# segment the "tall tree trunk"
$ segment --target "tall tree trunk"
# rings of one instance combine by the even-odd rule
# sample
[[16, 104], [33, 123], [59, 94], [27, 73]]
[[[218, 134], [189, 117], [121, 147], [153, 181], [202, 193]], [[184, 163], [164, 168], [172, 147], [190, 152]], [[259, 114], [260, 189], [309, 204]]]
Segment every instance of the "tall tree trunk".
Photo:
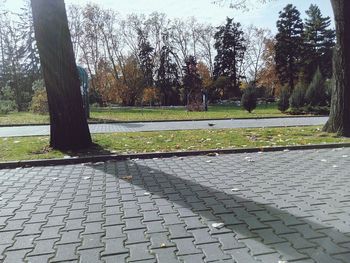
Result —
[[90, 146], [92, 142], [87, 122], [83, 108], [83, 103], [80, 88], [80, 83], [69, 30], [64, 0], [31, 0], [35, 32], [48, 98], [50, 117], [50, 133], [51, 131], [50, 143], [51, 147], [61, 150], [73, 150], [82, 149]]
[[334, 81], [332, 93], [331, 108], [329, 120], [324, 127], [324, 131], [337, 133], [343, 136], [350, 137], [350, 15], [350, 0], [331, 0], [335, 19], [337, 43], [334, 50], [335, 54], [334, 53], [335, 58], [333, 64], [333, 75]]

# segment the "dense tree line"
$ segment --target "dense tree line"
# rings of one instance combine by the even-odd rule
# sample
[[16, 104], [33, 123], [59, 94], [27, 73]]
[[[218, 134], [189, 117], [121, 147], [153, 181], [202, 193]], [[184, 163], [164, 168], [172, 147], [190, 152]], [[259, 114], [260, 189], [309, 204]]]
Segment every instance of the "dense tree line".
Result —
[[[329, 18], [324, 18], [316, 6], [311, 6], [307, 13], [307, 19], [303, 22], [297, 9], [289, 4], [282, 12], [277, 24], [278, 32], [275, 38], [269, 30], [253, 27], [243, 28], [238, 21], [228, 17], [226, 23], [218, 27], [202, 24], [193, 18], [187, 20], [171, 19], [160, 13], [154, 13], [147, 16], [133, 14], [123, 17], [115, 11], [104, 9], [97, 5], [89, 4], [83, 7], [72, 5], [67, 8], [67, 12], [73, 47], [77, 63], [83, 66], [88, 71], [90, 79], [90, 102], [102, 105], [113, 103], [124, 105], [185, 105], [189, 103], [198, 104], [202, 99], [202, 93], [209, 94], [210, 101], [214, 101], [240, 97], [244, 88], [251, 82], [262, 88], [259, 96], [275, 96], [279, 94], [282, 86], [288, 85], [290, 94], [299, 81], [310, 83], [318, 67], [325, 79], [331, 76], [331, 66], [330, 59], [334, 42], [334, 31], [330, 29]], [[6, 25], [0, 29], [1, 56], [0, 67], [0, 99], [6, 100], [5, 95], [11, 100], [15, 101], [14, 107], [19, 110], [27, 110], [34, 92], [32, 88], [34, 82], [41, 78], [40, 67], [36, 45], [30, 8], [29, 4], [22, 9], [20, 14], [1, 14], [0, 23]], [[196, 84], [187, 80], [194, 71], [196, 78]]]
[[[311, 5], [306, 12], [307, 17], [303, 23], [300, 17], [300, 13], [293, 4], [289, 4], [281, 11], [277, 25], [278, 31], [275, 42], [275, 57], [276, 69], [280, 82], [284, 86], [283, 93], [280, 97], [280, 107], [284, 112], [290, 105], [292, 113], [312, 112], [327, 114], [330, 104], [331, 94], [330, 87], [331, 89], [332, 65], [333, 49], [335, 45], [335, 31], [330, 28], [331, 21], [329, 17], [323, 17], [319, 8], [315, 5]], [[289, 100], [285, 99], [290, 96]]]

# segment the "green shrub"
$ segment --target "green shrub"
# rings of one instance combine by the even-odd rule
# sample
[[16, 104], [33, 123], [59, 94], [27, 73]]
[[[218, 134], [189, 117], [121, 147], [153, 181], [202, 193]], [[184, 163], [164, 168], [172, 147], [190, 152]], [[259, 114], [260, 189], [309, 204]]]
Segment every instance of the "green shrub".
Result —
[[242, 97], [241, 102], [242, 107], [250, 113], [256, 108], [257, 104], [256, 88], [254, 84], [249, 84], [247, 88], [245, 89]]
[[305, 95], [306, 91], [305, 87], [301, 84], [298, 84], [292, 93], [290, 97], [289, 102], [291, 108], [296, 109], [303, 107], [305, 104]]
[[0, 100], [0, 114], [7, 114], [12, 111], [15, 111], [16, 109], [16, 105], [14, 101], [10, 100]]
[[313, 79], [308, 88], [305, 95], [307, 103], [308, 103], [312, 106], [323, 106], [327, 105], [327, 92], [324, 78], [323, 78], [319, 68], [318, 68], [315, 73]]
[[289, 99], [290, 95], [289, 93], [288, 86], [287, 88], [286, 86], [281, 89], [281, 92], [278, 103], [278, 108], [281, 112], [285, 112], [289, 107]]
[[310, 114], [317, 115], [329, 115], [330, 111], [330, 107], [328, 106], [314, 106], [308, 105], [303, 107], [297, 108], [291, 108], [289, 112], [289, 114], [294, 115]]
[[6, 86], [0, 89], [0, 114], [8, 114], [9, 112], [17, 110], [16, 104], [14, 98], [14, 93], [12, 89], [8, 86], [6, 84]]
[[33, 86], [34, 94], [32, 99], [31, 106], [30, 108], [32, 112], [41, 114], [45, 114], [49, 112], [47, 94], [45, 89], [43, 80], [39, 80], [35, 82], [34, 81]]

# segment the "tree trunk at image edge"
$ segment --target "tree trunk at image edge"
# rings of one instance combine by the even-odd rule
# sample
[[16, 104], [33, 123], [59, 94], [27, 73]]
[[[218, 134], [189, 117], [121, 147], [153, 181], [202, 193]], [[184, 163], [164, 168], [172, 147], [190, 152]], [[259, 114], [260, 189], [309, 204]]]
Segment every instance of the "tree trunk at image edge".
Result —
[[35, 34], [44, 78], [48, 97], [50, 117], [50, 143], [51, 147], [61, 150], [76, 150], [85, 148], [91, 145], [91, 137], [83, 108], [83, 103], [80, 88], [80, 83], [69, 30], [65, 6], [63, 0], [31, 0], [34, 23]]
[[343, 136], [350, 137], [350, 15], [350, 0], [331, 0], [335, 19], [337, 43], [334, 52], [334, 80], [332, 94], [331, 107], [329, 120], [324, 127], [324, 131], [337, 133]]

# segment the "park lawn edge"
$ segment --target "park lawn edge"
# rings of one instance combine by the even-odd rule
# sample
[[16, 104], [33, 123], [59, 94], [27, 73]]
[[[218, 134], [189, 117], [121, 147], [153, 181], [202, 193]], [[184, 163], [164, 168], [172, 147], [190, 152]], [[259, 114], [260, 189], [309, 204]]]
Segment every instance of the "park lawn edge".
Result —
[[350, 138], [339, 137], [335, 134], [330, 134], [322, 132], [320, 126], [308, 126], [306, 127], [261, 128], [206, 130], [166, 131], [150, 132], [138, 132], [103, 134], [99, 134], [93, 135], [94, 146], [84, 151], [78, 152], [62, 152], [54, 150], [48, 147], [49, 140], [48, 136], [19, 137], [9, 138], [0, 138], [0, 146], [2, 150], [0, 153], [0, 162], [5, 162], [44, 159], [70, 158], [87, 157], [103, 155], [117, 155], [138, 154], [180, 152], [211, 151], [242, 149], [249, 149], [253, 148], [260, 149], [272, 147], [289, 147], [298, 146], [335, 144], [350, 143]]
[[[151, 122], [178, 121], [212, 120], [227, 119], [250, 119], [273, 118], [300, 117], [315, 116], [310, 114], [304, 115], [290, 115], [279, 111], [276, 106], [272, 105], [265, 106], [260, 104], [251, 114], [237, 106], [227, 106], [217, 105], [215, 106], [210, 106], [209, 112], [189, 112], [184, 109], [170, 109], [154, 108], [150, 109], [132, 108], [127, 108], [115, 109], [111, 108], [101, 109], [92, 109], [90, 116], [89, 123], [103, 123], [138, 122]], [[45, 125], [49, 124], [49, 116], [37, 114], [30, 112], [14, 112], [4, 115], [0, 115], [0, 127], [13, 126], [36, 125]]]

